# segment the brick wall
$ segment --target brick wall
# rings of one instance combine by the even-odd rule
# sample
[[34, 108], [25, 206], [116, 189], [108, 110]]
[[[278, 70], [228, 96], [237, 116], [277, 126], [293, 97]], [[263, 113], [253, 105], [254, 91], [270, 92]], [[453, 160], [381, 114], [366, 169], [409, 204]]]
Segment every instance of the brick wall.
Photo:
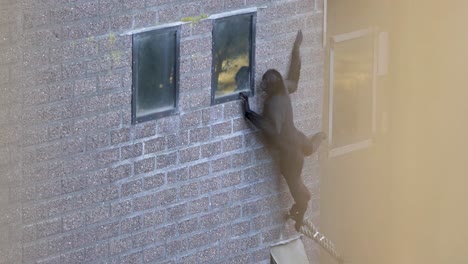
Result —
[[[183, 25], [181, 35], [181, 75], [179, 114], [137, 125], [131, 125], [131, 37], [119, 35], [128, 30], [178, 21], [183, 17], [217, 13], [246, 7], [267, 6], [257, 13], [256, 79], [268, 68], [276, 68], [284, 73], [288, 64], [289, 53], [297, 30], [302, 28], [305, 38], [302, 49], [303, 69], [299, 90], [292, 96], [297, 126], [308, 135], [320, 131], [323, 87], [322, 4], [319, 0], [288, 1], [242, 0], [174, 1], [164, 0], [128, 1], [110, 0], [88, 1], [56, 0], [22, 1], [0, 0], [0, 205], [0, 263], [269, 263], [269, 245], [280, 238], [295, 235], [291, 223], [285, 226], [282, 215], [292, 203], [288, 190], [264, 147], [258, 134], [242, 117], [240, 101], [210, 106], [211, 54], [211, 21]], [[317, 155], [307, 159], [303, 174], [314, 195], [307, 216], [319, 220], [319, 180]], [[317, 246], [306, 240], [309, 257], [316, 264]], [[258, 90], [252, 106], [261, 109], [262, 95]]]

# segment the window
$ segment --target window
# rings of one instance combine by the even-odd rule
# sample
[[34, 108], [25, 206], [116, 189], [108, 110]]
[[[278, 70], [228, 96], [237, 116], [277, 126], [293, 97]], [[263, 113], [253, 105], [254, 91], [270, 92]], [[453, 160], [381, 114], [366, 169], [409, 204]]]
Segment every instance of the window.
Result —
[[138, 33], [133, 35], [133, 79], [132, 112], [132, 122], [135, 124], [176, 113], [178, 105], [179, 67], [179, 27], [171, 27]]
[[254, 59], [255, 49], [255, 25], [256, 13], [247, 13], [238, 15], [218, 18], [213, 22], [213, 42], [212, 91], [212, 104], [216, 104], [234, 100], [239, 98], [237, 93], [244, 92], [253, 96], [254, 78], [254, 69], [255, 63]]
[[364, 148], [370, 147], [372, 143], [372, 137], [375, 132], [376, 94], [376, 74], [377, 70], [376, 41], [374, 29], [367, 29], [334, 36], [332, 39], [332, 44], [330, 52], [329, 113], [329, 142], [331, 146], [330, 156], [333, 157]]

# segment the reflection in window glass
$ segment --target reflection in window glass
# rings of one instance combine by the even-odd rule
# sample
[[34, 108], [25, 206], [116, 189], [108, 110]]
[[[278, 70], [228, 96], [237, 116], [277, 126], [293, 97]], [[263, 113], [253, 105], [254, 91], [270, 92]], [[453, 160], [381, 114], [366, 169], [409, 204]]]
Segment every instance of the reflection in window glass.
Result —
[[371, 138], [372, 132], [373, 73], [374, 67], [374, 43], [373, 36], [371, 35], [340, 42], [335, 44], [334, 49], [333, 112], [333, 147], [341, 147], [362, 141]]
[[254, 12], [249, 14], [239, 15], [219, 19], [215, 21], [213, 31], [213, 50], [212, 103], [219, 103], [237, 99], [239, 92], [243, 91], [252, 94], [253, 90], [253, 68], [254, 66], [255, 16]]
[[133, 116], [134, 124], [162, 116], [175, 112], [177, 107], [178, 85], [178, 40], [178, 32], [177, 28], [165, 29], [145, 32], [134, 35], [133, 40]]

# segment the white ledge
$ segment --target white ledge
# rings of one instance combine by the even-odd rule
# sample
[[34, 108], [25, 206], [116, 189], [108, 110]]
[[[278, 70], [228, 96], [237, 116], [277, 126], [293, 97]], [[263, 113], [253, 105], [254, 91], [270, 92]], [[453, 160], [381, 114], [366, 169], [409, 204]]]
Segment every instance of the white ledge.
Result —
[[167, 28], [169, 28], [178, 26], [189, 23], [191, 22], [185, 22], [179, 21], [177, 22], [159, 25], [137, 29], [125, 32], [119, 35], [122, 36], [132, 35], [136, 34], [149, 31], [162, 29]]
[[265, 7], [254, 7], [242, 9], [235, 10], [221, 13], [210, 15], [207, 19], [213, 20], [226, 17], [243, 14], [253, 13], [256, 12], [260, 9], [264, 9], [267, 7], [263, 6]]

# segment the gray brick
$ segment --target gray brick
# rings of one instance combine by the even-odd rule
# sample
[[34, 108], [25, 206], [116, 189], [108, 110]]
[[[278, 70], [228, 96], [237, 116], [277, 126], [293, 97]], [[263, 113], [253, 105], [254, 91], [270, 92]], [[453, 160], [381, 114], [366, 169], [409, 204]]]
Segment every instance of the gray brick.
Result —
[[182, 55], [189, 55], [199, 53], [206, 51], [206, 47], [211, 47], [212, 43], [211, 42], [211, 37], [198, 37], [196, 38], [188, 39], [181, 42], [181, 44], [180, 51]]
[[234, 137], [223, 140], [223, 152], [227, 152], [239, 149], [243, 147], [243, 137], [241, 136], [237, 136], [235, 137]]
[[119, 148], [115, 148], [113, 149], [102, 151], [96, 155], [96, 161], [98, 165], [104, 165], [119, 161], [120, 151], [120, 149]]
[[249, 233], [250, 231], [250, 221], [243, 221], [245, 222], [235, 223], [237, 224], [232, 224], [231, 229], [231, 236], [236, 237], [245, 235]]
[[226, 156], [228, 157], [224, 157], [214, 160], [211, 161], [212, 172], [214, 173], [217, 172], [231, 168], [232, 161], [232, 157], [230, 156]]
[[135, 138], [137, 139], [154, 136], [156, 133], [156, 123], [152, 121], [148, 122], [146, 122], [141, 124], [137, 124], [135, 127]]
[[108, 174], [109, 181], [112, 182], [126, 178], [131, 176], [131, 165], [129, 164], [125, 164], [123, 165], [122, 165], [112, 168], [109, 169]]
[[155, 226], [163, 224], [165, 221], [165, 211], [158, 211], [154, 212], [150, 212], [143, 215], [143, 227]]
[[157, 169], [160, 169], [176, 165], [177, 163], [177, 152], [173, 152], [171, 153], [165, 154], [157, 156], [156, 161]]
[[194, 111], [196, 112], [192, 112], [182, 115], [180, 119], [180, 129], [182, 130], [186, 130], [200, 125], [201, 123], [201, 116], [202, 112], [200, 111]]
[[158, 14], [159, 16], [159, 23], [163, 23], [172, 22], [179, 20], [181, 18], [180, 5], [167, 5], [169, 6], [160, 9]]
[[64, 192], [63, 191], [60, 180], [54, 180], [52, 181], [38, 184], [36, 187], [36, 192], [37, 198], [41, 199], [49, 198], [60, 195]]
[[127, 236], [129, 237], [120, 238], [111, 240], [109, 244], [109, 251], [111, 255], [119, 254], [127, 251], [131, 249], [133, 245], [133, 242], [131, 236]]
[[212, 192], [218, 190], [220, 186], [221, 180], [219, 177], [214, 177], [209, 179], [201, 181], [200, 184], [200, 193], [203, 194]]
[[133, 16], [130, 14], [116, 14], [111, 17], [111, 30], [119, 32], [120, 31], [130, 30], [132, 27], [133, 20]]
[[166, 138], [164, 137], [159, 137], [145, 142], [145, 154], [158, 152], [162, 151], [166, 149]]
[[185, 220], [178, 224], [178, 230], [179, 234], [183, 234], [190, 233], [194, 232], [198, 230], [198, 218], [191, 218], [193, 219]]
[[58, 233], [61, 232], [62, 223], [60, 218], [54, 218], [56, 219], [48, 220], [46, 221], [37, 225], [37, 237], [40, 238], [50, 236]]
[[205, 144], [201, 146], [201, 157], [204, 158], [216, 156], [222, 153], [222, 146], [221, 141], [219, 141], [217, 142]]
[[87, 150], [92, 150], [109, 146], [110, 142], [109, 132], [101, 132], [99, 133], [98, 133], [90, 135], [86, 138], [86, 142]]
[[108, 257], [109, 253], [109, 243], [103, 243], [99, 244], [91, 246], [85, 248], [85, 262], [89, 262], [94, 261], [100, 258], [107, 257]]
[[[73, 127], [73, 123], [70, 121], [65, 121], [67, 122], [62, 122], [58, 124], [54, 124], [49, 126], [49, 139], [51, 140], [60, 139], [72, 135]], [[81, 143], [80, 145], [84, 146], [84, 142], [79, 142]]]
[[253, 153], [252, 151], [249, 151], [247, 152], [236, 154], [233, 155], [232, 164], [233, 167], [236, 167], [248, 165], [252, 163]]
[[135, 174], [140, 174], [149, 172], [154, 170], [155, 166], [155, 158], [149, 158], [135, 162]]
[[63, 217], [63, 227], [62, 227], [64, 231], [68, 231], [82, 227], [85, 225], [85, 214], [82, 212], [74, 212], [76, 213], [72, 213]]
[[176, 221], [186, 216], [188, 211], [187, 208], [188, 208], [187, 204], [181, 204], [168, 208], [167, 211], [167, 221], [170, 222]]
[[195, 197], [198, 196], [198, 182], [194, 182], [196, 183], [193, 183], [181, 186], [179, 190], [179, 195], [180, 199], [185, 200], [189, 198]]
[[91, 209], [87, 211], [86, 212], [86, 222], [88, 225], [91, 224], [95, 223], [100, 222], [109, 218], [110, 218], [110, 207], [109, 205], [105, 205], [95, 208]]
[[55, 236], [54, 238], [48, 239], [49, 243], [48, 248], [48, 253], [51, 255], [61, 253], [59, 252], [69, 251], [73, 249], [75, 237], [73, 234], [64, 234], [66, 235]]
[[94, 93], [96, 90], [97, 78], [95, 77], [88, 77], [90, 78], [80, 79], [75, 81], [74, 91], [75, 95], [79, 96], [80, 95], [85, 95]]
[[223, 193], [221, 193], [213, 195], [212, 195], [210, 199], [211, 203], [211, 207], [214, 208], [223, 207], [228, 204], [230, 199], [229, 197], [229, 193], [227, 192]]
[[68, 263], [72, 264], [77, 263], [83, 263], [85, 254], [84, 248], [79, 250], [67, 253], [61, 255], [61, 262], [64, 263]]
[[188, 173], [188, 168], [181, 168], [183, 169], [178, 169], [171, 171], [170, 170], [167, 174], [167, 180], [168, 184], [172, 184], [177, 183], [184, 181], [185, 181], [188, 179], [189, 171]]
[[242, 175], [241, 171], [237, 171], [235, 172], [231, 172], [223, 176], [222, 177], [222, 187], [224, 188], [233, 186], [241, 183], [242, 179]]
[[[153, 25], [155, 25], [157, 21], [157, 11], [153, 11], [151, 10], [143, 13], [137, 14], [134, 17], [134, 23], [135, 28], [146, 27]], [[139, 1], [143, 3], [145, 2], [141, 1]]]
[[165, 134], [174, 133], [179, 131], [179, 118], [177, 118], [173, 116], [169, 117], [166, 117], [158, 120], [158, 134]]
[[127, 200], [123, 201], [120, 201], [112, 203], [111, 204], [111, 216], [113, 217], [117, 217], [129, 214], [132, 210], [132, 200]]
[[141, 229], [142, 225], [142, 217], [138, 215], [139, 216], [130, 217], [123, 219], [120, 225], [121, 229], [121, 231], [123, 234], [132, 233], [137, 231]]
[[161, 187], [165, 182], [165, 174], [162, 173], [147, 177], [144, 178], [144, 189], [147, 190]]
[[192, 147], [190, 148], [184, 149], [179, 151], [179, 155], [180, 155], [179, 159], [180, 163], [185, 163], [199, 159], [200, 155], [200, 147]]
[[181, 239], [173, 241], [167, 243], [166, 250], [167, 255], [170, 256], [182, 255], [182, 253], [187, 251], [188, 249], [189, 248], [187, 239]]
[[88, 177], [85, 176], [87, 175], [80, 175], [75, 177], [65, 178], [63, 179], [61, 185], [62, 183], [63, 192], [65, 193], [69, 193], [81, 190], [87, 187], [88, 187]]
[[99, 85], [100, 89], [105, 90], [117, 89], [122, 87], [122, 73], [116, 72], [112, 72], [104, 75], [100, 75], [99, 78]]
[[121, 149], [121, 158], [122, 160], [139, 157], [140, 156], [143, 154], [143, 144], [141, 143], [136, 143], [138, 144], [134, 144], [126, 146], [122, 146]]
[[210, 163], [208, 162], [204, 162], [189, 167], [189, 178], [192, 179], [197, 178], [208, 175], [210, 171]]
[[223, 120], [223, 104], [219, 104], [217, 105], [216, 105], [206, 109], [203, 109], [202, 116], [202, 120], [205, 125], [216, 123], [222, 120]]
[[101, 240], [111, 237], [115, 236], [118, 234], [119, 230], [119, 223], [115, 222], [114, 223], [104, 224], [94, 229], [95, 234], [98, 241]]
[[212, 125], [212, 135], [213, 137], [217, 137], [225, 135], [232, 133], [232, 123], [230, 120], [225, 122]]
[[190, 144], [200, 142], [209, 140], [210, 136], [210, 127], [199, 127], [201, 128], [197, 128], [190, 130]]
[[131, 136], [131, 132], [130, 128], [122, 128], [120, 129], [111, 131], [110, 135], [111, 137], [111, 144], [115, 145], [116, 144], [122, 143], [130, 141]]
[[224, 107], [224, 119], [226, 120], [236, 118], [243, 115], [242, 111], [243, 111], [240, 103], [238, 102], [240, 101], [233, 101], [235, 102], [230, 102], [225, 104]]
[[245, 5], [245, 1], [243, 0], [225, 0], [224, 5], [226, 6], [224, 7], [230, 9], [235, 8], [240, 8], [244, 6]]
[[153, 230], [148, 230], [140, 233], [134, 234], [132, 236], [133, 243], [135, 247], [141, 247], [147, 245], [152, 244], [156, 241], [157, 237], [156, 235], [155, 237], [155, 231]]
[[211, 104], [210, 94], [211, 92], [211, 88], [207, 87], [209, 88], [203, 88], [202, 90], [198, 91], [192, 91], [180, 94], [180, 104], [183, 109], [181, 110], [186, 111], [191, 111], [207, 107]]
[[121, 188], [122, 188], [121, 192], [123, 197], [138, 193], [142, 191], [143, 189], [143, 180], [141, 179], [137, 180], [136, 180], [128, 182], [123, 184]]
[[162, 260], [164, 258], [165, 254], [165, 247], [163, 246], [156, 246], [144, 250], [143, 253], [143, 260], [145, 263], [150, 262], [154, 262], [158, 260]]

